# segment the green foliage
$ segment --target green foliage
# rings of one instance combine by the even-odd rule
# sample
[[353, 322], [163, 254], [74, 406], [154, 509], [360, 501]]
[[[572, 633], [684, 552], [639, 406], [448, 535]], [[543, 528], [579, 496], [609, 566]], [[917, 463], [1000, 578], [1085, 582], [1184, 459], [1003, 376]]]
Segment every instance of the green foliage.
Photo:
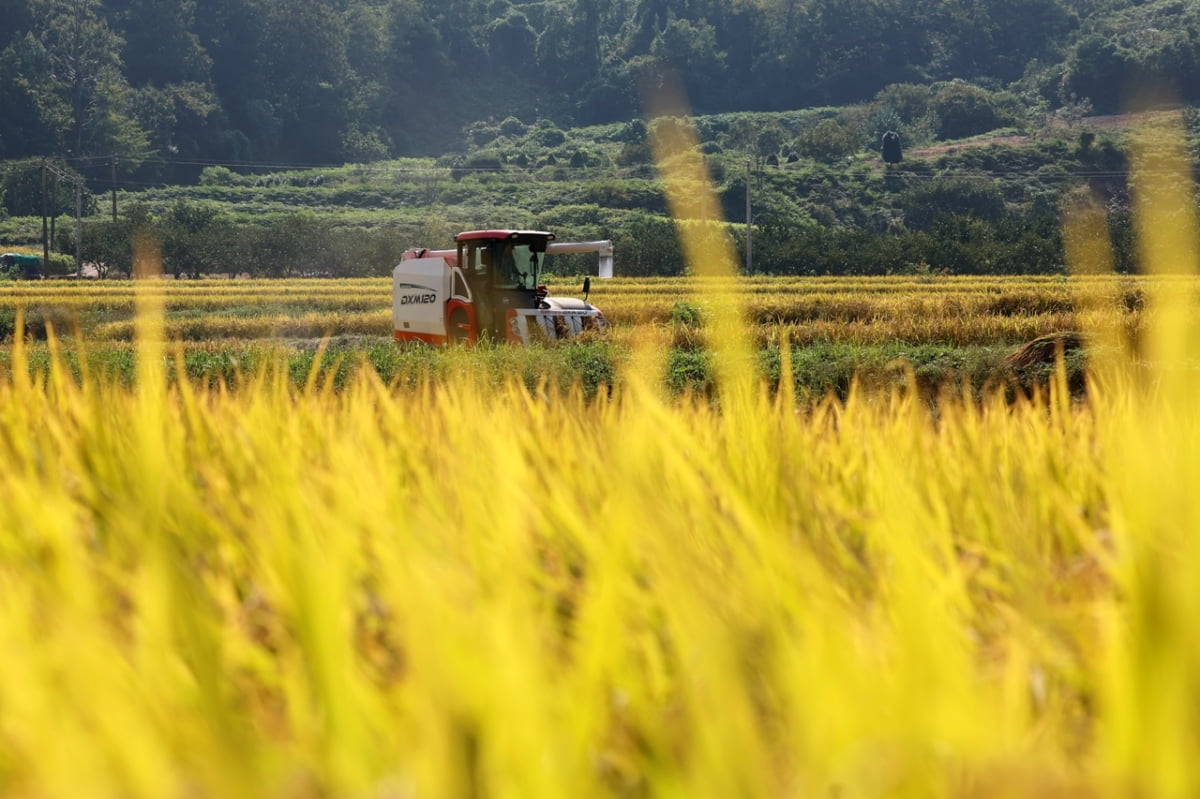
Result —
[[645, 142], [648, 134], [648, 129], [645, 122], [640, 118], [636, 118], [622, 124], [617, 132], [612, 137], [613, 140], [625, 143], [630, 143], [637, 144]]
[[534, 142], [543, 147], [555, 147], [565, 142], [567, 138], [566, 134], [552, 122], [548, 120], [542, 120], [535, 127], [531, 133], [531, 138]]
[[528, 131], [528, 127], [519, 119], [514, 116], [509, 116], [499, 124], [499, 131], [502, 135], [510, 137], [517, 137], [522, 136]]
[[636, 216], [613, 235], [614, 251], [619, 252], [621, 274], [632, 276], [678, 275], [684, 273], [684, 258], [676, 236], [674, 223], [668, 218], [646, 214]]
[[55, 253], [51, 252], [48, 264], [43, 267], [43, 274], [47, 277], [62, 277], [75, 274], [76, 270], [76, 262], [73, 256], [63, 253]]
[[[8, 163], [0, 170], [0, 206], [13, 216], [39, 216], [43, 210], [42, 177], [42, 161], [30, 159]], [[75, 198], [75, 179], [79, 177], [77, 172], [61, 160], [51, 159], [47, 161], [45, 212], [54, 217], [74, 212]], [[90, 191], [83, 202], [90, 207]]]
[[131, 277], [133, 273], [133, 246], [135, 238], [141, 235], [153, 242], [161, 239], [155, 231], [153, 218], [145, 205], [138, 203], [125, 205], [122, 215], [115, 221], [105, 219], [84, 224], [80, 251], [84, 263], [95, 265], [100, 277], [118, 276]]
[[[673, 69], [681, 76], [693, 108], [712, 115], [746, 110], [843, 106], [872, 98], [866, 121], [840, 120], [864, 142], [876, 142], [883, 130], [896, 129], [914, 146], [932, 134], [956, 138], [1023, 121], [1045, 103], [1071, 104], [1089, 98], [1098, 110], [1111, 110], [1134, 79], [1169, 80], [1191, 95], [1200, 84], [1200, 11], [1176, 0], [1081, 5], [1071, 0], [996, 0], [986, 3], [851, 0], [665, 3], [642, 0], [547, 0], [541, 3], [467, 0], [347, 0], [333, 4], [315, 0], [126, 0], [6, 0], [0, 45], [0, 159], [55, 153], [75, 156], [121, 154], [124, 173], [142, 182], [194, 179], [200, 162], [332, 163], [344, 159], [375, 163], [402, 152], [437, 156], [458, 148], [514, 144], [553, 148], [567, 144], [564, 128], [580, 121], [631, 125], [612, 140], [631, 145], [619, 160], [631, 164], [640, 150], [639, 89]], [[782, 156], [778, 131], [742, 126], [717, 143], [763, 162]], [[837, 159], [836, 150], [810, 142], [816, 158]], [[1022, 93], [1019, 109], [999, 90], [1007, 85]], [[784, 125], [784, 142], [810, 127]], [[944, 87], [955, 77], [970, 81], [973, 89]]]
[[198, 180], [201, 186], [223, 186], [246, 185], [247, 179], [224, 166], [208, 166], [203, 169]]
[[375, 129], [364, 129], [353, 122], [342, 135], [342, 144], [341, 151], [345, 160], [355, 163], [370, 163], [384, 160], [389, 156], [390, 148], [386, 140], [386, 135]]
[[861, 136], [857, 131], [836, 120], [827, 119], [819, 122], [814, 126], [803, 131], [796, 137], [792, 144], [793, 149], [800, 155], [825, 163], [834, 163], [844, 159], [857, 152], [862, 146]]
[[929, 103], [930, 112], [936, 116], [938, 136], [943, 139], [961, 138], [987, 132], [998, 128], [1016, 124], [1019, 120], [1015, 111], [1016, 99], [1008, 95], [997, 94], [978, 87], [956, 81], [942, 88], [933, 95]]
[[1123, 101], [1136, 99], [1142, 94], [1168, 88], [1190, 100], [1200, 99], [1197, 87], [1200, 76], [1200, 11], [1195, 4], [1166, 0], [1154, 0], [1120, 7], [1112, 13], [1091, 19], [1084, 32], [1072, 45], [1063, 65], [1060, 100], [1066, 103], [1078, 98], [1087, 98], [1098, 113], [1114, 113], [1121, 109]]
[[929, 86], [920, 84], [898, 83], [887, 86], [876, 94], [873, 103], [876, 108], [884, 112], [884, 116], [889, 116], [889, 120], [893, 119], [901, 125], [911, 126], [923, 119], [929, 112], [932, 92]]
[[683, 349], [677, 348], [671, 350], [668, 357], [666, 383], [672, 392], [706, 396], [712, 394], [716, 388], [712, 354], [704, 349]]
[[669, 311], [669, 318], [673, 325], [699, 327], [703, 325], [706, 317], [703, 309], [694, 302], [678, 301], [673, 303]]
[[964, 178], [945, 178], [921, 182], [907, 189], [900, 195], [898, 206], [903, 213], [907, 227], [912, 230], [927, 230], [941, 218], [954, 215], [964, 215], [991, 222], [997, 221], [1005, 212], [1005, 202], [1003, 194], [995, 183], [984, 179]]
[[203, 205], [180, 200], [164, 215], [157, 226], [161, 239], [164, 272], [172, 274], [177, 278], [186, 276], [198, 279], [202, 274], [235, 271], [230, 268], [234, 255], [229, 248], [232, 230], [220, 210], [212, 205]]

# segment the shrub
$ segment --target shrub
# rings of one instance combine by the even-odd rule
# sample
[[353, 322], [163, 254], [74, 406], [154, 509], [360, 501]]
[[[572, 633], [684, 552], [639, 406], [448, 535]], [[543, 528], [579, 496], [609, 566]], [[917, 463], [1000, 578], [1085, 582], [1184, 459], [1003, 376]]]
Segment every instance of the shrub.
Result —
[[567, 139], [566, 134], [555, 125], [552, 121], [546, 120], [542, 120], [537, 125], [534, 131], [530, 134], [532, 139], [538, 144], [545, 147], [556, 147], [564, 143]]
[[645, 123], [642, 119], [638, 118], [623, 124], [613, 138], [616, 141], [626, 143], [633, 143], [645, 141], [647, 134], [647, 127]]
[[201, 171], [198, 183], [202, 186], [227, 186], [246, 185], [246, 179], [225, 166], [207, 166]]
[[861, 141], [858, 132], [835, 120], [826, 119], [801, 132], [791, 146], [798, 154], [826, 163], [832, 163], [848, 157], [860, 149]]
[[1003, 215], [1006, 206], [1002, 192], [993, 180], [977, 178], [945, 178], [921, 182], [903, 191], [898, 199], [898, 205], [904, 213], [905, 225], [911, 230], [929, 230], [939, 218], [949, 215], [965, 215], [988, 221], [996, 221]]
[[390, 153], [390, 146], [383, 133], [375, 129], [365, 129], [357, 125], [353, 125], [342, 135], [342, 155], [348, 161], [354, 163], [370, 163], [386, 159]]
[[670, 320], [674, 325], [691, 326], [696, 327], [704, 324], [705, 318], [704, 310], [696, 303], [684, 301], [676, 301], [670, 308], [668, 314]]
[[929, 87], [923, 85], [902, 83], [889, 85], [876, 94], [873, 104], [878, 111], [894, 114], [901, 124], [910, 125], [925, 117], [930, 107], [931, 91]]
[[1017, 123], [1017, 117], [992, 93], [984, 89], [960, 82], [954, 82], [937, 92], [930, 101], [930, 107], [938, 120], [937, 133], [941, 139], [963, 138]]
[[499, 130], [501, 134], [513, 138], [525, 135], [528, 129], [527, 125], [519, 119], [514, 116], [509, 116], [500, 123]]

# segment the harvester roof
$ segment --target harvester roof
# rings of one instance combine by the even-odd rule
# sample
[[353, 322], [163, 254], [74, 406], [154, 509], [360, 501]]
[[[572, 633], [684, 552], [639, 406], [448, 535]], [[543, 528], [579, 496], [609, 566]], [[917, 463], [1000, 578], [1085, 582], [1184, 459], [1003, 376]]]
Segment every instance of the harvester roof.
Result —
[[454, 236], [457, 242], [484, 240], [530, 238], [534, 237], [543, 238], [549, 241], [555, 238], [555, 234], [545, 231], [497, 229], [485, 230], [466, 231]]

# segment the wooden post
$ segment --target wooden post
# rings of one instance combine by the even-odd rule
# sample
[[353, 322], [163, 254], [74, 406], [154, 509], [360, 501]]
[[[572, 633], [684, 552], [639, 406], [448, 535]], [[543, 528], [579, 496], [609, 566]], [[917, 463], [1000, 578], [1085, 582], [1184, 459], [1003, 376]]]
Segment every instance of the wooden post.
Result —
[[43, 261], [42, 268], [44, 274], [49, 268], [49, 250], [50, 246], [48, 228], [48, 206], [47, 183], [47, 164], [43, 157], [41, 164], [41, 193], [42, 229]]
[[80, 278], [82, 265], [81, 254], [82, 228], [82, 195], [83, 179], [81, 175], [76, 175], [75, 180], [75, 248], [76, 278]]
[[745, 267], [746, 274], [752, 274], [752, 218], [751, 195], [751, 162], [747, 159], [746, 164], [745, 218], [746, 222]]

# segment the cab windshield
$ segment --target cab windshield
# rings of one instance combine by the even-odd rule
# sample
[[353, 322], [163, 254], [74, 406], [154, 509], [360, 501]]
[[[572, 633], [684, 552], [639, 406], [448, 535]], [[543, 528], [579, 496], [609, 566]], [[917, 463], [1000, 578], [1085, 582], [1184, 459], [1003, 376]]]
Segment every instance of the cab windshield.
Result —
[[494, 288], [513, 290], [520, 289], [534, 290], [538, 287], [543, 256], [534, 252], [528, 244], [509, 241], [494, 244], [496, 252], [496, 266], [494, 274]]

